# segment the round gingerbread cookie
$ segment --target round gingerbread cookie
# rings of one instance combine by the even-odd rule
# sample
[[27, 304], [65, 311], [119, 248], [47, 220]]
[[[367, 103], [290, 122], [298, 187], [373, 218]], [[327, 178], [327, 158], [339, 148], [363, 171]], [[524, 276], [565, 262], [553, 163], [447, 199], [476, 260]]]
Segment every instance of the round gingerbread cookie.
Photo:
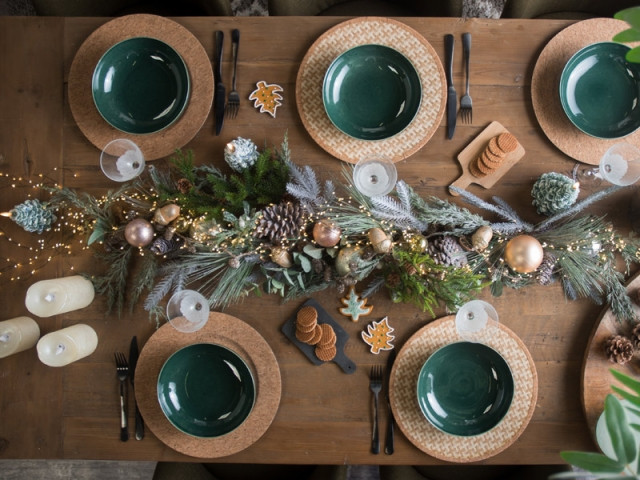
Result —
[[319, 325], [322, 329], [322, 336], [318, 344], [320, 346], [327, 346], [336, 344], [337, 338], [332, 326], [328, 324], [324, 323]]
[[309, 332], [301, 332], [300, 330], [296, 330], [295, 335], [296, 337], [300, 342], [307, 343], [313, 338], [315, 334], [314, 330], [313, 330]]
[[518, 146], [518, 142], [516, 138], [511, 133], [507, 132], [502, 132], [497, 138], [497, 144], [500, 149], [506, 154], [511, 153], [516, 150]]
[[331, 361], [335, 357], [337, 353], [337, 349], [335, 345], [322, 346], [318, 345], [315, 349], [315, 353], [317, 358], [325, 362]]
[[314, 307], [310, 306], [305, 306], [300, 309], [297, 313], [296, 322], [296, 327], [310, 331], [314, 329], [317, 322], [318, 312]]
[[310, 345], [316, 345], [321, 340], [322, 336], [322, 329], [320, 325], [316, 324], [316, 325], [313, 331], [313, 336], [307, 343]]

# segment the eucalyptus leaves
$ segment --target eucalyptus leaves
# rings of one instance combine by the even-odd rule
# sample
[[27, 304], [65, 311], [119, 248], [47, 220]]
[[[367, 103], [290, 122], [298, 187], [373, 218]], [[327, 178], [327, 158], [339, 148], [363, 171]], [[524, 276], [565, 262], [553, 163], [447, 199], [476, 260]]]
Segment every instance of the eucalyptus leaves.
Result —
[[615, 378], [630, 390], [626, 390], [612, 385], [612, 389], [624, 399], [622, 403], [614, 394], [609, 394], [605, 400], [604, 417], [606, 429], [597, 429], [596, 433], [598, 445], [603, 453], [572, 451], [561, 452], [562, 458], [567, 462], [590, 473], [578, 472], [565, 472], [553, 475], [549, 479], [578, 478], [613, 479], [640, 479], [640, 424], [635, 422], [640, 422], [640, 382], [622, 373], [612, 369], [611, 371]]

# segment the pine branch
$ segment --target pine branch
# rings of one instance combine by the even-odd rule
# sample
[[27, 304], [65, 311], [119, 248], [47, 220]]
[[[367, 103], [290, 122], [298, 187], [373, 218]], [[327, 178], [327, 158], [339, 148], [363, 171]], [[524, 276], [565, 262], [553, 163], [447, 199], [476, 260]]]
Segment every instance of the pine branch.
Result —
[[138, 273], [135, 277], [130, 288], [129, 303], [130, 311], [133, 312], [134, 308], [141, 296], [144, 290], [150, 290], [153, 286], [156, 275], [158, 271], [158, 260], [152, 253], [148, 253], [141, 257], [141, 264], [142, 264]]
[[131, 258], [133, 253], [133, 248], [128, 247], [123, 249], [96, 255], [108, 265], [105, 275], [93, 277], [93, 281], [95, 290], [98, 294], [107, 296], [107, 313], [110, 313], [115, 308], [119, 316], [120, 316], [124, 307], [127, 285], [127, 280]]
[[501, 217], [512, 222], [516, 225], [523, 231], [531, 231], [532, 225], [522, 221], [519, 216], [513, 217], [511, 208], [505, 209], [500, 206], [493, 205], [485, 201], [465, 190], [455, 187], [451, 187], [449, 188], [457, 193], [466, 201], [472, 205], [485, 210], [495, 213]]
[[416, 218], [410, 206], [408, 206], [387, 195], [385, 196], [376, 196], [369, 199], [372, 206], [371, 213], [376, 217], [384, 220], [394, 225], [398, 228], [403, 229], [412, 228], [419, 231], [427, 230], [428, 224]]

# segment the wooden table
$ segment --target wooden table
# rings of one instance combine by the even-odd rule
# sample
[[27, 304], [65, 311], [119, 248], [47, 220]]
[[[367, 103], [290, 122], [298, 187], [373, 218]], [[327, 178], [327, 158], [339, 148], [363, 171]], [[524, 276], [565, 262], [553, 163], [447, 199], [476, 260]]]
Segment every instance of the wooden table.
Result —
[[[119, 442], [117, 386], [112, 355], [115, 350], [126, 350], [134, 333], [143, 344], [155, 328], [141, 307], [121, 318], [105, 315], [105, 300], [98, 297], [88, 309], [38, 321], [43, 334], [82, 321], [94, 326], [100, 338], [98, 349], [92, 356], [64, 368], [50, 368], [39, 362], [34, 349], [0, 360], [0, 458], [68, 458], [166, 460], [194, 460], [171, 450], [149, 433], [143, 441]], [[460, 174], [455, 155], [490, 122], [496, 119], [512, 131], [526, 148], [526, 157], [489, 192], [473, 185], [470, 190], [484, 198], [499, 194], [528, 219], [538, 221], [529, 193], [533, 183], [544, 171], [570, 172], [574, 163], [549, 142], [538, 125], [530, 101], [530, 79], [537, 56], [548, 40], [570, 23], [565, 21], [541, 21], [411, 18], [402, 20], [423, 34], [443, 59], [445, 33], [473, 33], [472, 71], [473, 125], [458, 125], [454, 140], [446, 140], [444, 120], [424, 149], [397, 165], [399, 174], [421, 194], [451, 199], [446, 187]], [[386, 355], [373, 356], [358, 338], [364, 324], [341, 321], [351, 336], [346, 352], [361, 368], [353, 375], [345, 375], [334, 363], [315, 368], [280, 332], [280, 326], [303, 300], [282, 304], [276, 296], [251, 297], [226, 311], [254, 326], [272, 346], [281, 368], [283, 393], [278, 413], [266, 434], [250, 448], [219, 461], [280, 463], [427, 464], [441, 462], [424, 454], [398, 433], [395, 455], [370, 455], [369, 365], [386, 361]], [[99, 150], [89, 143], [74, 123], [67, 99], [66, 83], [73, 56], [85, 38], [108, 19], [0, 17], [0, 170], [18, 176], [47, 174], [68, 186], [96, 193], [108, 186], [98, 167]], [[586, 300], [566, 301], [560, 286], [510, 290], [495, 299], [485, 290], [481, 298], [491, 301], [500, 313], [501, 320], [522, 338], [535, 360], [539, 378], [538, 402], [530, 425], [513, 446], [486, 462], [495, 464], [562, 463], [558, 453], [565, 449], [594, 449], [580, 403], [580, 372], [589, 334], [601, 308]], [[285, 100], [275, 119], [259, 113], [245, 100], [237, 118], [226, 122], [221, 136], [214, 136], [211, 116], [187, 148], [194, 149], [197, 161], [223, 165], [222, 149], [235, 136], [251, 138], [258, 144], [279, 145], [287, 130], [295, 163], [338, 174], [342, 165], [314, 143], [302, 126], [295, 104], [295, 81], [299, 63], [314, 39], [343, 18], [184, 18], [176, 19], [197, 36], [209, 54], [213, 53], [213, 30], [242, 30], [239, 66], [239, 90], [245, 99], [260, 79], [283, 85]], [[92, 270], [91, 255], [76, 251], [72, 255], [56, 257], [29, 280], [9, 281], [14, 272], [3, 270], [1, 283], [2, 319], [27, 314], [23, 301], [27, 287], [36, 280]], [[432, 318], [410, 305], [395, 305], [381, 292], [370, 301], [379, 315], [390, 314], [399, 345]], [[594, 213], [605, 214], [622, 230], [628, 222], [625, 210], [632, 193], [624, 190], [591, 208]], [[6, 178], [0, 178], [0, 208], [5, 211], [26, 199], [27, 187], [10, 188]], [[33, 245], [34, 239], [5, 218], [0, 226], [16, 241]], [[463, 58], [458, 48], [454, 70], [456, 87], [463, 89]], [[339, 305], [337, 292], [330, 290], [313, 296], [326, 305]], [[29, 257], [0, 237], [2, 256]], [[229, 54], [224, 68], [230, 78]]]

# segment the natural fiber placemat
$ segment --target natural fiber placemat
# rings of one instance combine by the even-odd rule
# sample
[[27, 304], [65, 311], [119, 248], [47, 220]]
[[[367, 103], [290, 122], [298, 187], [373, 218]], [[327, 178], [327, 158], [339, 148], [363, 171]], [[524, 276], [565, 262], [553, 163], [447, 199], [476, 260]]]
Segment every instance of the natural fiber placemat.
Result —
[[483, 434], [466, 437], [447, 434], [434, 427], [421, 412], [417, 398], [417, 381], [421, 368], [429, 356], [438, 349], [448, 344], [462, 340], [455, 330], [455, 316], [448, 316], [428, 324], [413, 335], [403, 346], [394, 363], [390, 378], [390, 399], [393, 412], [398, 425], [406, 437], [418, 448], [433, 457], [452, 462], [469, 462], [478, 461], [495, 455], [510, 446], [522, 433], [528, 424], [534, 410], [537, 398], [537, 375], [534, 362], [523, 342], [509, 329], [500, 323], [478, 339], [501, 354], [510, 367], [514, 381], [514, 396], [508, 412], [497, 426]]
[[[187, 143], [198, 133], [209, 113], [213, 101], [214, 87], [212, 67], [204, 47], [192, 33], [178, 23], [163, 17], [144, 14], [136, 14], [117, 18], [106, 23], [97, 29], [83, 42], [75, 56], [70, 69], [68, 84], [68, 95], [72, 114], [80, 129], [90, 142], [101, 150], [109, 141], [118, 138], [129, 138], [141, 148], [146, 160], [157, 159], [171, 154]], [[103, 54], [116, 43], [132, 37], [151, 37], [162, 41], [171, 46], [183, 59], [187, 66], [190, 79], [190, 91], [188, 104], [184, 112], [175, 122], [159, 132], [141, 135], [129, 134], [114, 128], [103, 119], [95, 106], [92, 95], [91, 85], [94, 68]]]
[[[363, 17], [341, 23], [321, 35], [310, 48], [301, 63], [296, 82], [296, 101], [303, 124], [313, 139], [330, 154], [346, 162], [355, 163], [365, 156], [384, 154], [395, 162], [408, 157], [424, 146], [439, 126], [445, 109], [446, 86], [443, 67], [438, 56], [430, 43], [415, 30], [397, 21], [386, 18], [372, 17]], [[419, 74], [422, 90], [421, 105], [415, 117], [408, 127], [399, 133], [387, 139], [372, 141], [361, 140], [348, 136], [334, 126], [325, 112], [322, 97], [322, 88], [325, 72], [336, 57], [345, 51], [362, 44], [376, 44], [388, 46], [398, 51], [410, 60]]]
[[[245, 449], [257, 441], [266, 431], [272, 422], [278, 409], [281, 395], [281, 380], [279, 366], [275, 356], [269, 345], [258, 332], [242, 320], [222, 313], [210, 313], [209, 320], [201, 330], [190, 334], [180, 333], [169, 324], [164, 325], [154, 333], [142, 349], [135, 373], [135, 394], [141, 414], [150, 430], [166, 445], [183, 454], [200, 458], [216, 458], [231, 455]], [[254, 377], [256, 386], [256, 400], [250, 415], [239, 427], [225, 435], [213, 438], [199, 438], [184, 433], [175, 428], [167, 419], [161, 410], [157, 397], [157, 379], [164, 362], [176, 351], [185, 346], [196, 343], [214, 343], [227, 347], [242, 357], [249, 367]]]
[[572, 124], [565, 114], [560, 102], [559, 89], [560, 76], [565, 65], [572, 55], [582, 48], [593, 43], [610, 41], [615, 34], [629, 27], [627, 23], [619, 20], [604, 18], [597, 18], [579, 22], [564, 29], [550, 40], [541, 53], [534, 68], [531, 87], [533, 107], [539, 123], [545, 134], [554, 145], [567, 155], [581, 162], [596, 166], [603, 154], [613, 143], [624, 141], [640, 147], [640, 130], [623, 138], [607, 140], [595, 138], [582, 132]]

